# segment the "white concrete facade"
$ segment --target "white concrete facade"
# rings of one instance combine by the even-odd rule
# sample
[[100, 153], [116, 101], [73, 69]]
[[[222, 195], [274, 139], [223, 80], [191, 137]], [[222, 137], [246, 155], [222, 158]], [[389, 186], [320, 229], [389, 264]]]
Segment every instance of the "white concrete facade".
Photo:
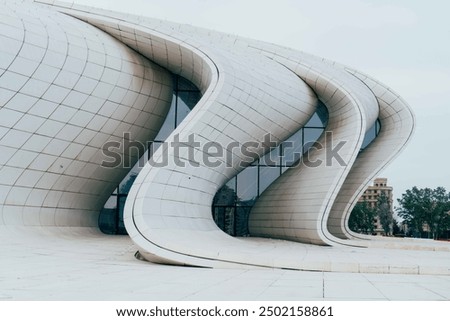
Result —
[[[399, 258], [378, 263], [367, 258], [363, 252], [353, 257], [349, 253], [356, 247], [402, 247], [402, 241], [388, 245], [351, 233], [347, 227], [348, 215], [367, 184], [392, 160], [410, 139], [414, 126], [414, 118], [407, 104], [390, 89], [369, 77], [347, 67], [290, 49], [193, 27], [53, 1], [38, 1], [52, 6], [3, 1], [0, 40], [15, 44], [0, 54], [6, 57], [0, 61], [0, 108], [1, 188], [0, 199], [2, 224], [6, 226], [33, 226], [96, 227], [96, 216], [114, 188], [127, 173], [127, 168], [102, 168], [102, 146], [109, 141], [122, 139], [124, 132], [130, 132], [133, 140], [145, 142], [153, 139], [163, 122], [172, 98], [171, 74], [176, 74], [192, 82], [202, 93], [202, 99], [165, 142], [186, 141], [191, 134], [200, 144], [217, 143], [224, 147], [249, 142], [262, 143], [269, 132], [278, 144], [300, 129], [314, 113], [319, 99], [328, 108], [329, 119], [326, 131], [332, 132], [334, 142], [346, 141], [339, 154], [346, 164], [332, 163], [314, 167], [304, 165], [290, 169], [271, 185], [257, 201], [249, 221], [252, 236], [268, 238], [234, 238], [222, 232], [212, 220], [211, 206], [214, 195], [227, 181], [242, 170], [241, 161], [246, 159], [239, 149], [226, 150], [235, 156], [228, 163], [216, 156], [219, 166], [178, 166], [172, 162], [162, 168], [146, 164], [138, 176], [127, 199], [125, 217], [127, 231], [143, 257], [151, 262], [210, 267], [269, 267], [306, 270], [399, 273], [403, 261], [411, 269], [410, 254], [391, 253]], [[416, 274], [449, 274], [446, 258], [436, 259], [437, 268], [419, 264], [410, 271]], [[365, 133], [378, 119], [381, 124], [380, 135], [361, 153]], [[33, 34], [20, 24], [16, 15], [38, 27]], [[326, 160], [326, 149], [318, 149], [310, 155], [314, 159]], [[40, 58], [26, 58], [30, 46], [39, 48]], [[190, 156], [184, 149], [178, 156], [168, 150], [170, 158], [188, 160]], [[427, 245], [418, 248], [432, 248], [448, 254], [449, 246]], [[321, 245], [310, 256], [303, 243]], [[14, 62], [23, 53], [26, 63], [17, 70]], [[154, 161], [161, 158], [166, 150], [160, 147], [153, 156]], [[195, 148], [196, 159], [208, 156], [203, 149]], [[256, 159], [267, 151], [261, 147], [255, 150]], [[333, 246], [336, 262], [324, 245]], [[50, 72], [38, 72], [41, 67], [55, 72], [50, 80]], [[320, 250], [325, 250], [327, 259], [320, 258]], [[326, 145], [324, 135], [317, 142]], [[340, 254], [341, 245], [349, 246]], [[35, 44], [41, 37], [43, 42], [40, 46]], [[139, 155], [132, 155], [135, 162]]]
[[[134, 52], [113, 38], [93, 27], [70, 17], [26, 3], [1, 1], [0, 39], [1, 43], [0, 74], [0, 145], [1, 151], [0, 224], [26, 226], [77, 226], [96, 227], [98, 214], [110, 194], [129, 169], [118, 166], [111, 168], [100, 166], [105, 159], [102, 151], [103, 144], [112, 140], [121, 140], [125, 132], [130, 132], [132, 140], [145, 141], [155, 136], [167, 113], [172, 96], [172, 82], [168, 72]], [[140, 157], [136, 153], [130, 156], [133, 163]]]

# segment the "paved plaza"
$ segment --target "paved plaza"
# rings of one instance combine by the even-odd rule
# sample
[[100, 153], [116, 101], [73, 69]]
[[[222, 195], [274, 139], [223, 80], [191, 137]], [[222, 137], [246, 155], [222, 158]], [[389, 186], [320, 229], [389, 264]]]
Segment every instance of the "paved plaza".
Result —
[[[410, 268], [415, 256], [416, 265], [436, 264], [436, 271], [442, 272], [444, 267], [450, 267], [450, 251], [379, 249], [381, 248], [352, 249], [354, 261], [367, 259], [371, 255], [379, 255], [378, 260], [380, 264], [391, 255], [398, 258], [396, 264], [400, 264], [400, 258], [405, 260], [404, 273], [359, 273], [303, 271], [261, 268], [244, 268], [214, 269], [159, 265], [134, 259], [136, 248], [127, 236], [106, 236], [94, 231], [67, 229], [66, 237], [56, 236], [49, 230], [23, 230], [1, 227], [0, 240], [0, 253], [2, 257], [0, 268], [0, 300], [167, 300], [171, 301], [186, 300], [320, 300], [450, 300], [450, 275], [434, 274], [418, 275]], [[312, 261], [317, 254], [316, 263], [327, 260], [326, 252], [338, 258], [352, 258], [348, 249], [320, 248], [298, 244], [307, 254], [304, 259]], [[373, 257], [374, 269], [377, 258]], [[434, 242], [442, 246], [447, 243]], [[58, 236], [63, 231], [58, 229]]]

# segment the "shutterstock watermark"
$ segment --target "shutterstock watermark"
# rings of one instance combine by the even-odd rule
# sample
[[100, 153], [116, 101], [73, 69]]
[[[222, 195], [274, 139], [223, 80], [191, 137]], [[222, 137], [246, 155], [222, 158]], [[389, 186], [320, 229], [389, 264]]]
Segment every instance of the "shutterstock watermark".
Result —
[[[160, 142], [146, 142], [150, 149], [150, 154], [154, 155], [157, 149], [162, 149], [157, 153], [157, 157], [150, 157], [146, 162], [141, 156], [139, 166], [143, 167], [147, 161], [152, 167], [165, 167], [172, 163], [178, 167], [209, 167], [213, 168], [222, 166], [229, 167], [246, 167], [262, 156], [266, 166], [279, 166], [280, 156], [283, 163], [290, 167], [302, 165], [309, 167], [332, 166], [336, 164], [340, 166], [346, 166], [346, 163], [339, 153], [347, 142], [343, 141], [334, 142], [332, 131], [326, 131], [320, 141], [305, 143], [308, 148], [304, 153], [300, 141], [283, 141], [283, 155], [274, 156], [271, 151], [276, 148], [279, 144], [271, 134], [266, 134], [261, 142], [254, 141], [240, 142], [232, 141], [225, 145], [212, 141], [204, 142], [204, 139], [197, 139], [195, 134], [188, 135], [187, 139], [181, 140], [178, 134], [174, 136], [172, 141]], [[132, 160], [134, 155], [144, 155], [147, 146], [141, 142], [130, 140], [130, 133], [124, 133], [122, 141], [109, 141], [103, 145], [102, 152], [105, 157], [101, 165], [110, 168], [119, 167], [130, 168], [134, 165]]]

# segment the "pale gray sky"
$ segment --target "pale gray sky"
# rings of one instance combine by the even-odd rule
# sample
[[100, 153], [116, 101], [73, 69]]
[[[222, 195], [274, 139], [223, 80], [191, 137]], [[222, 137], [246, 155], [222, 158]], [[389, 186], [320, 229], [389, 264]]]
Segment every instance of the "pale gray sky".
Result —
[[394, 186], [394, 197], [398, 198], [407, 189], [415, 185], [419, 187], [432, 187], [443, 186], [450, 191], [450, 170], [448, 166], [450, 159], [450, 37], [450, 2], [443, 0], [399, 0], [395, 1], [379, 0], [231, 0], [223, 1], [211, 0], [75, 0], [77, 3], [189, 24], [275, 43], [318, 55], [346, 64], [369, 74], [391, 87], [409, 103], [416, 114], [417, 128], [413, 139], [404, 151], [381, 175], [388, 178], [390, 184]]

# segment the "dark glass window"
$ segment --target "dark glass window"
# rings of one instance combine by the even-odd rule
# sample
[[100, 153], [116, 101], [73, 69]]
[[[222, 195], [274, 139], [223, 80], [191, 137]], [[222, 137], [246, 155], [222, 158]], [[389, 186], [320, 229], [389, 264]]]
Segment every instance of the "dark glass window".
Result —
[[378, 119], [373, 126], [367, 131], [364, 138], [363, 143], [361, 147], [361, 151], [363, 150], [375, 139], [379, 132], [381, 127], [380, 122]]
[[266, 167], [263, 166], [259, 167], [259, 194], [263, 193], [266, 188], [281, 175], [280, 172], [280, 168], [274, 167]]
[[156, 137], [155, 136], [155, 141], [163, 141], [172, 133], [175, 128], [176, 106], [175, 102], [176, 100], [176, 95], [174, 94], [172, 99], [172, 103], [168, 113], [164, 122]]
[[280, 158], [280, 147], [275, 147], [277, 148], [270, 149], [272, 150], [260, 158], [259, 163], [261, 165], [268, 166], [272, 166], [279, 167], [281, 159]]
[[287, 167], [291, 166], [299, 160], [303, 153], [303, 143], [304, 145], [303, 136], [303, 129], [301, 129], [281, 144], [282, 150], [283, 151], [282, 156], [282, 166]]
[[304, 153], [316, 142], [323, 132], [325, 128], [305, 128], [304, 130], [303, 139], [304, 143], [303, 144], [303, 153]]
[[249, 166], [244, 170], [240, 172], [237, 176], [237, 196], [239, 200], [244, 201], [251, 201], [255, 199], [258, 195], [258, 166]]

